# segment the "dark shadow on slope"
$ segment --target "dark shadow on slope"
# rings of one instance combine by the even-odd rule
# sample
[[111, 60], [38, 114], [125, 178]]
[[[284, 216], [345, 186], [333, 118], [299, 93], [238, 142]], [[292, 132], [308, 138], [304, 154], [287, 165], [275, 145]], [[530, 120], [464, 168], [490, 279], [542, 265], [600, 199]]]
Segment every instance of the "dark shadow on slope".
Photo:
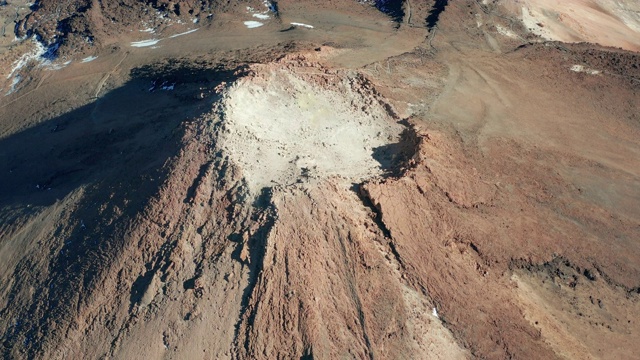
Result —
[[377, 147], [373, 149], [372, 157], [380, 164], [380, 168], [386, 173], [395, 173], [398, 169], [399, 165], [403, 162], [406, 157], [405, 145], [401, 142], [398, 142]]
[[[183, 63], [170, 62], [156, 66], [147, 66], [133, 70], [129, 82], [87, 105], [0, 140], [0, 209], [11, 209], [11, 213], [0, 214], [0, 220], [8, 224], [68, 197], [82, 187], [86, 190], [77, 205], [64, 210], [71, 214], [69, 222], [52, 225], [61, 244], [53, 244], [50, 238], [37, 239], [52, 252], [44, 255], [41, 250], [24, 256], [14, 270], [14, 282], [7, 291], [6, 306], [0, 310], [0, 358], [22, 357], [38, 358], [53, 334], [66, 331], [75, 314], [95, 287], [100, 275], [118, 256], [124, 245], [128, 225], [148, 204], [169, 176], [167, 162], [180, 152], [187, 121], [209, 112], [217, 96], [213, 88], [223, 81], [232, 81], [243, 72], [237, 68], [213, 67], [207, 64], [189, 66]], [[150, 279], [144, 275], [134, 286], [131, 295], [132, 302], [139, 302]], [[172, 89], [149, 86], [154, 82], [173, 84]], [[50, 257], [49, 265], [40, 265], [43, 260], [37, 256]], [[23, 294], [34, 288], [33, 296], [27, 300]], [[153, 275], [154, 263], [147, 270]]]
[[433, 29], [437, 24], [439, 20], [441, 13], [445, 11], [445, 9], [448, 4], [448, 0], [436, 0], [426, 19], [426, 25], [429, 30]]
[[382, 214], [379, 208], [378, 209], [372, 201], [370, 197], [364, 189], [363, 184], [358, 184], [354, 183], [351, 188], [351, 189], [358, 197], [362, 202], [364, 206], [370, 210], [372, 214], [375, 214], [374, 221], [385, 237], [389, 239], [391, 238], [391, 232], [384, 223], [382, 219]]
[[378, 10], [384, 13], [393, 19], [393, 21], [398, 22], [398, 23], [402, 22], [405, 15], [404, 8], [404, 0], [376, 0], [375, 5]]
[[401, 176], [403, 171], [408, 167], [408, 162], [415, 154], [418, 150], [418, 142], [419, 140], [415, 130], [405, 119], [401, 123], [406, 127], [400, 135], [400, 139], [397, 143], [393, 143], [377, 147], [373, 149], [372, 157], [380, 164], [380, 168], [384, 171], [384, 176], [392, 176], [396, 177]]
[[[260, 196], [261, 200], [255, 200], [260, 204], [265, 204], [265, 206], [257, 207], [252, 215], [252, 221], [257, 222], [262, 222], [260, 227], [253, 233], [249, 233], [249, 237], [246, 245], [249, 251], [248, 255], [248, 259], [242, 256], [242, 252], [245, 245], [241, 234], [235, 234], [231, 236], [238, 244], [232, 256], [235, 260], [240, 262], [247, 266], [249, 271], [248, 274], [247, 285], [243, 290], [241, 301], [241, 307], [240, 316], [234, 327], [234, 343], [238, 350], [247, 352], [247, 354], [251, 354], [250, 343], [250, 332], [255, 320], [258, 308], [249, 306], [253, 296], [259, 296], [254, 294], [256, 287], [263, 286], [260, 282], [261, 278], [259, 277], [264, 267], [264, 257], [266, 253], [267, 239], [276, 222], [275, 208], [271, 200], [272, 193], [270, 188], [264, 188]], [[247, 333], [244, 334], [244, 342], [240, 342], [242, 327], [245, 323]]]
[[274, 0], [273, 0], [269, 2], [267, 2], [267, 6], [270, 12], [272, 12], [277, 19], [280, 15], [279, 10], [278, 2]]
[[133, 306], [137, 304], [141, 303], [145, 293], [151, 284], [154, 276], [155, 272], [148, 270], [146, 273], [140, 276], [136, 280], [132, 285], [132, 288], [130, 296], [130, 311]]
[[308, 349], [307, 354], [306, 354], [300, 357], [300, 360], [313, 360], [314, 358], [313, 354], [310, 349], [309, 351]]

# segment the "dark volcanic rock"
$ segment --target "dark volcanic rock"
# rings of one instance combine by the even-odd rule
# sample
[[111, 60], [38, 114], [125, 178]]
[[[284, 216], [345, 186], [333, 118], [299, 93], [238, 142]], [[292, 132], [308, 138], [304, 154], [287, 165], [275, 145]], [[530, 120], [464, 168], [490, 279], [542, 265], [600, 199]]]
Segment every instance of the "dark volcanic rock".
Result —
[[143, 22], [151, 23], [159, 17], [178, 19], [176, 18], [198, 17], [202, 11], [211, 12], [229, 6], [215, 4], [209, 0], [185, 0], [181, 1], [163, 0], [124, 0], [117, 2], [113, 2], [93, 0], [74, 0], [62, 4], [56, 0], [41, 0], [31, 7], [33, 11], [18, 23], [15, 28], [15, 33], [17, 37], [33, 36], [56, 51], [68, 51], [72, 49], [76, 51], [81, 51], [88, 47], [99, 45], [104, 36], [121, 32], [126, 28], [142, 26]]

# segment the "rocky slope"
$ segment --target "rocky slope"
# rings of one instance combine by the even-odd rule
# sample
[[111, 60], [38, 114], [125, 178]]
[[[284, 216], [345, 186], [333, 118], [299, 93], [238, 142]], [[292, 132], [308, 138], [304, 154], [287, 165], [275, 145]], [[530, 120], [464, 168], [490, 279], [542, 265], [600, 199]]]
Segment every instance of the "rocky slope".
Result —
[[[4, 358], [38, 358], [375, 359], [634, 358], [638, 351], [640, 296], [640, 156], [638, 53], [586, 43], [572, 44], [542, 40], [522, 22], [522, 9], [497, 1], [314, 2], [277, 1], [278, 16], [262, 2], [133, 2], [117, 6], [103, 2], [40, 2], [18, 27], [52, 44], [62, 40], [59, 58], [43, 65], [37, 56], [16, 71], [12, 57], [5, 61], [9, 82], [19, 74], [19, 85], [3, 97], [0, 109], [0, 352]], [[78, 62], [84, 50], [85, 43], [97, 58]], [[151, 39], [158, 46], [136, 47], [136, 41]], [[53, 69], [65, 56], [74, 62]], [[60, 16], [45, 22], [46, 15], [59, 10]], [[156, 9], [167, 16], [155, 24]], [[157, 30], [153, 36], [143, 31], [147, 25]]]
[[206, 21], [211, 14], [228, 10], [232, 6], [228, 4], [221, 4], [217, 2], [198, 0], [175, 1], [161, 0], [150, 0], [144, 1], [132, 0], [115, 2], [88, 0], [78, 0], [62, 2], [55, 0], [40, 0], [31, 6], [32, 12], [16, 23], [15, 31], [16, 37], [33, 36], [49, 46], [61, 47], [66, 51], [73, 52], [84, 51], [88, 47], [102, 44], [107, 36], [133, 29], [148, 27], [165, 26], [175, 23], [179, 26], [182, 22]]

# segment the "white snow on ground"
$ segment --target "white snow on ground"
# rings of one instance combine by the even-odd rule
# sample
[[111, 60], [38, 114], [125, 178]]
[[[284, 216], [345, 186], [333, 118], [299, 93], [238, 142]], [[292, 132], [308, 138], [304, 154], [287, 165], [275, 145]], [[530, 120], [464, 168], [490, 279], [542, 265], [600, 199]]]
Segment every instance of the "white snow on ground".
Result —
[[140, 30], [140, 32], [155, 33], [155, 29], [153, 28], [145, 28], [147, 29]]
[[197, 28], [195, 29], [194, 29], [181, 33], [170, 36], [169, 38], [174, 38], [185, 35], [192, 33], [198, 30]]
[[81, 60], [81, 63], [87, 63], [95, 60], [96, 58], [97, 60], [97, 56], [90, 56], [88, 57], [87, 57]]
[[255, 28], [263, 26], [264, 24], [260, 22], [256, 21], [246, 21], [245, 20], [244, 25], [248, 27], [246, 28], [252, 29], [250, 28]]
[[438, 314], [437, 310], [434, 306], [432, 310], [432, 315], [437, 318], [439, 317]]
[[63, 63], [48, 63], [48, 67], [45, 69], [50, 70], [59, 70], [69, 65], [72, 61], [70, 60]]
[[[246, 9], [248, 13], [252, 14], [252, 17], [257, 18], [261, 20], [266, 20], [270, 19], [270, 15], [269, 14], [270, 10], [267, 10], [263, 12], [260, 12], [253, 8], [247, 5]], [[268, 7], [267, 3], [264, 5]]]
[[37, 60], [41, 61], [41, 56], [45, 54], [46, 50], [44, 46], [39, 42], [33, 39], [35, 47], [34, 49], [22, 55], [18, 60], [14, 61], [13, 66], [10, 72], [7, 77], [7, 79], [11, 78], [14, 74], [25, 66], [31, 61]]
[[572, 71], [577, 72], [581, 72], [586, 73], [592, 75], [597, 75], [601, 73], [601, 71], [588, 68], [582, 65], [574, 65], [569, 69]]
[[146, 47], [155, 45], [162, 39], [148, 39], [150, 40], [146, 40], [133, 42], [132, 41], [130, 45], [133, 47]]
[[[130, 46], [135, 47], [147, 47], [151, 46], [152, 49], [158, 48], [154, 45], [167, 38], [161, 38], [163, 39], [152, 39], [140, 41], [132, 42], [131, 41]], [[193, 29], [182, 33], [176, 34], [173, 35], [168, 37], [169, 38], [174, 38], [192, 33], [198, 30], [199, 29]]]
[[41, 65], [45, 64], [45, 61], [43, 61], [42, 57], [46, 52], [46, 48], [39, 42], [34, 39], [33, 41], [34, 45], [33, 49], [24, 54], [12, 64], [12, 68], [6, 78], [9, 79], [13, 76], [11, 87], [5, 95], [6, 96], [16, 91], [18, 85], [23, 78], [16, 72], [18, 72], [32, 61], [37, 61]]
[[304, 24], [302, 23], [293, 22], [289, 24], [291, 24], [291, 25], [303, 27], [313, 29], [311, 28], [315, 28], [311, 25]]
[[176, 83], [170, 83], [166, 81], [163, 81], [160, 85], [156, 84], [159, 82], [155, 81], [154, 81], [148, 90], [150, 92], [152, 92], [158, 88], [161, 90], [170, 91], [174, 90], [175, 88]]
[[6, 96], [10, 95], [11, 94], [16, 91], [16, 87], [21, 80], [21, 76], [20, 75], [16, 75], [13, 79], [11, 86], [9, 90], [5, 95]]

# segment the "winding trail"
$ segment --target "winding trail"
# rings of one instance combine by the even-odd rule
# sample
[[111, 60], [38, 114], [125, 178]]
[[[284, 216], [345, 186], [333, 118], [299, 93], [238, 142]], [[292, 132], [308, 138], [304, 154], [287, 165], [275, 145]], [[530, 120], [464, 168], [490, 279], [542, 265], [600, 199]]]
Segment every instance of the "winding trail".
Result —
[[98, 84], [95, 94], [93, 98], [98, 98], [98, 96], [104, 85], [108, 79], [118, 68], [127, 57], [129, 54], [128, 50], [124, 55], [122, 59], [116, 64], [112, 70], [104, 76]]

